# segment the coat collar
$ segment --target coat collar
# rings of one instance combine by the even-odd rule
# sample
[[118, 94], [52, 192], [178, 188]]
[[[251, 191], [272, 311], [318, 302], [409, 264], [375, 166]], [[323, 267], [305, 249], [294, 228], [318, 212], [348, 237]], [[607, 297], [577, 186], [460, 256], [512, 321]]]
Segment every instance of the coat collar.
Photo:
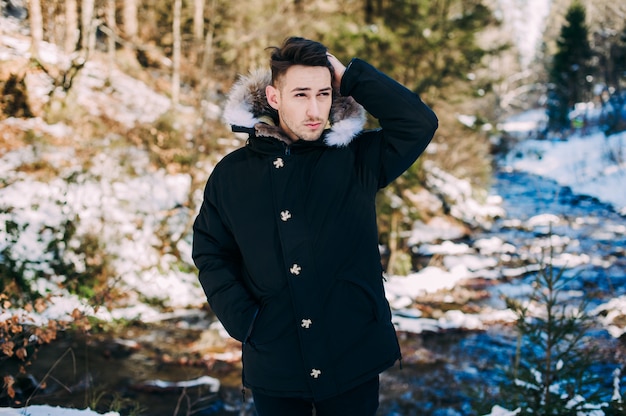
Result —
[[[223, 113], [223, 120], [233, 127], [233, 131], [247, 132], [258, 137], [272, 137], [291, 145], [291, 140], [278, 126], [278, 113], [267, 102], [265, 94], [265, 87], [271, 83], [271, 75], [269, 71], [256, 70], [245, 76], [241, 76], [230, 91]], [[323, 140], [326, 145], [338, 147], [347, 146], [362, 129], [365, 123], [365, 111], [353, 98], [334, 95], [330, 113], [330, 126], [323, 135]]]

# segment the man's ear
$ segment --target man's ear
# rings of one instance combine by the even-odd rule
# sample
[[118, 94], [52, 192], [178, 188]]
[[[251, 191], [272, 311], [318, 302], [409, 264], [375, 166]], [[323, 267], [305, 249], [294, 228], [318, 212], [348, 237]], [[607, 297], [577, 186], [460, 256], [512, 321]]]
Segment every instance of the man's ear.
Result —
[[265, 90], [266, 94], [266, 98], [269, 105], [273, 108], [277, 110], [278, 110], [279, 106], [279, 93], [278, 89], [271, 85], [267, 85]]

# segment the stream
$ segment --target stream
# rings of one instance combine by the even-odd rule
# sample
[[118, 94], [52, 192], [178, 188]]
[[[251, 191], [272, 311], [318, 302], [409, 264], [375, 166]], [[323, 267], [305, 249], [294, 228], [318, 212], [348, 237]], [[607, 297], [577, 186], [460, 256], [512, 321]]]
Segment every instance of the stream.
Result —
[[[220, 415], [255, 415], [249, 392], [242, 396], [237, 343], [222, 339], [218, 331], [207, 331], [213, 319], [204, 311], [190, 311], [187, 315], [175, 317], [157, 324], [134, 323], [119, 330], [115, 338], [97, 334], [85, 335], [64, 333], [52, 344], [42, 347], [18, 384], [18, 397], [23, 403], [57, 405], [96, 409], [101, 412], [114, 410], [129, 416]], [[502, 196], [507, 218], [498, 219], [490, 230], [472, 235], [469, 245], [475, 240], [496, 237], [517, 248], [502, 267], [514, 267], [528, 260], [524, 255], [545, 244], [546, 235], [556, 236], [563, 253], [586, 254], [590, 260], [571, 268], [576, 277], [572, 283], [572, 296], [584, 296], [592, 308], [626, 293], [626, 220], [607, 205], [593, 198], [577, 195], [549, 180], [523, 173], [502, 171], [495, 175], [492, 193]], [[403, 354], [402, 368], [396, 366], [381, 375], [380, 416], [430, 415], [435, 416], [486, 415], [499, 401], [499, 387], [506, 367], [513, 361], [517, 336], [511, 323], [495, 323], [482, 330], [452, 330], [443, 332], [399, 333]], [[471, 299], [471, 306], [475, 311], [486, 308], [505, 309], [501, 294], [524, 293], [520, 288], [532, 286], [532, 272], [505, 279], [480, 279], [468, 285], [467, 290], [480, 294]], [[606, 361], [597, 364], [594, 370], [607, 375], [607, 394], [612, 393], [612, 370], [625, 364], [626, 342], [612, 338], [599, 328], [593, 335], [605, 351]], [[219, 392], [202, 382], [188, 386], [173, 383], [161, 385], [154, 380], [176, 381], [203, 380], [204, 375], [220, 380]], [[529, 219], [542, 214], [551, 214], [559, 218], [551, 228], [526, 226]], [[14, 366], [8, 373], [16, 374], [18, 364], [7, 361], [2, 366]], [[623, 370], [622, 386], [626, 383]]]
[[[491, 193], [502, 196], [506, 217], [496, 221], [490, 230], [472, 236], [472, 240], [496, 237], [516, 248], [510, 259], [500, 264], [502, 268], [514, 268], [525, 261], [523, 253], [536, 252], [540, 246], [545, 248], [547, 239], [563, 245], [560, 252], [574, 256], [589, 255], [589, 261], [568, 269], [566, 265], [564, 274], [574, 278], [568, 284], [567, 291], [576, 305], [583, 296], [588, 303], [588, 310], [626, 293], [626, 219], [618, 214], [608, 205], [587, 196], [578, 195], [552, 181], [534, 175], [517, 172], [497, 172]], [[489, 414], [494, 405], [501, 404], [499, 387], [504, 376], [504, 370], [513, 363], [517, 337], [513, 325], [493, 324], [485, 330], [403, 335], [404, 370], [393, 368], [382, 375], [381, 416], [403, 416], [422, 415], [443, 416], [482, 415]], [[594, 364], [593, 371], [604, 376], [606, 383], [601, 387], [609, 398], [613, 387], [612, 373], [616, 368], [622, 368], [621, 387], [625, 384], [624, 367], [626, 363], [626, 337], [616, 340], [599, 328], [593, 331], [593, 338], [602, 348], [604, 360]], [[505, 309], [501, 294], [511, 297], [529, 292], [535, 276], [530, 273], [493, 282], [487, 281], [473, 285], [473, 289], [486, 291], [489, 296], [479, 296], [473, 301], [475, 310], [484, 308]], [[554, 215], [555, 223], [550, 226], [527, 226], [533, 219], [548, 214]]]

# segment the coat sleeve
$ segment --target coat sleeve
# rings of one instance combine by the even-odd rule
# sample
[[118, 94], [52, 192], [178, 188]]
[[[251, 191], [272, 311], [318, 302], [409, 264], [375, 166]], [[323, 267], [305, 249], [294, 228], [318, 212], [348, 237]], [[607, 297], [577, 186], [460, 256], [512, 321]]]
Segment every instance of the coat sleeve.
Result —
[[206, 187], [204, 200], [193, 227], [193, 238], [192, 257], [196, 266], [199, 270], [199, 279], [207, 298], [208, 303], [226, 330], [232, 337], [241, 342], [245, 342], [250, 333], [254, 321], [259, 308], [256, 301], [244, 285], [241, 274], [242, 266], [241, 256], [234, 238], [223, 222], [215, 205], [211, 201], [210, 192], [211, 180]]
[[423, 152], [431, 140], [438, 126], [438, 120], [434, 112], [421, 100], [419, 96], [362, 60], [355, 58], [350, 63], [343, 77], [340, 91], [343, 96], [351, 96], [379, 121], [381, 128], [378, 134], [368, 136], [383, 137], [379, 142], [372, 143], [360, 141], [359, 145], [363, 147], [363, 161], [374, 173], [377, 178], [379, 188], [386, 186], [408, 169]]

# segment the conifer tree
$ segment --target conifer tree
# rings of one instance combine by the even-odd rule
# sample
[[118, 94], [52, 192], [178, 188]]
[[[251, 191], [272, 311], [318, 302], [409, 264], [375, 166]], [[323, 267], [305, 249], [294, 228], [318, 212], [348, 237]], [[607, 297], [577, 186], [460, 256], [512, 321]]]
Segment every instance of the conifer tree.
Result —
[[600, 388], [602, 381], [592, 368], [594, 362], [599, 356], [597, 349], [588, 341], [592, 323], [591, 318], [586, 312], [587, 302], [584, 298], [577, 304], [566, 296], [575, 277], [565, 277], [566, 269], [558, 269], [552, 263], [554, 256], [554, 248], [550, 247], [546, 262], [542, 261], [534, 282], [532, 292], [526, 300], [506, 298], [507, 306], [517, 315], [518, 345], [513, 366], [509, 370], [509, 377], [502, 388], [502, 395], [509, 409], [518, 409], [518, 415], [555, 416], [585, 414], [592, 409], [596, 408], [601, 401], [602, 392]]
[[548, 110], [551, 128], [556, 131], [568, 126], [568, 112], [577, 103], [586, 99], [591, 88], [588, 78], [590, 71], [591, 50], [588, 37], [588, 29], [585, 22], [586, 18], [586, 10], [580, 2], [576, 0], [569, 8], [566, 15], [566, 21], [561, 30], [557, 43], [557, 51], [553, 58], [550, 74], [551, 88], [550, 94], [551, 98]]
[[621, 81], [626, 79], [626, 24], [618, 36], [614, 46], [612, 53], [614, 60], [614, 72], [612, 78], [615, 88], [619, 91], [621, 91]]

